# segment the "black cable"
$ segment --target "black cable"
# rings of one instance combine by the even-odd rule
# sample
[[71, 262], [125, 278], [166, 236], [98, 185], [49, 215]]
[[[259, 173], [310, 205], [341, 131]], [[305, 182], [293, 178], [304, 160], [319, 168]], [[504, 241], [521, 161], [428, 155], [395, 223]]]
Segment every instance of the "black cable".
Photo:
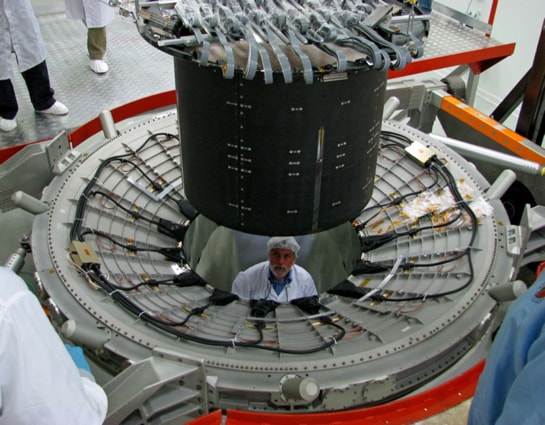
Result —
[[[466, 248], [459, 254], [446, 260], [432, 263], [420, 264], [408, 264], [399, 266], [404, 268], [417, 267], [428, 267], [446, 264], [467, 256], [468, 260], [469, 276], [466, 282], [457, 288], [433, 294], [426, 294], [415, 296], [399, 298], [390, 298], [379, 295], [374, 298], [382, 301], [399, 302], [432, 299], [443, 297], [459, 292], [465, 289], [472, 283], [474, 276], [474, 267], [471, 255], [471, 250], [477, 235], [477, 227], [478, 221], [474, 212], [463, 198], [459, 191], [453, 175], [446, 167], [444, 163], [435, 157], [432, 160], [432, 167], [436, 167], [437, 171], [443, 176], [456, 202], [468, 215], [471, 221], [471, 235], [470, 240]], [[456, 219], [462, 215], [460, 214]]]
[[[128, 292], [136, 290], [142, 287], [148, 287], [157, 288], [160, 286], [169, 286], [184, 287], [189, 285], [184, 285], [179, 276], [174, 276], [167, 279], [158, 280], [154, 279], [149, 279], [145, 281], [140, 282], [131, 286], [123, 286], [115, 284], [110, 281], [109, 284], [114, 290], [118, 290]], [[194, 286], [199, 284], [198, 280], [193, 282], [190, 286]]]
[[186, 232], [188, 227], [187, 225], [183, 225], [161, 218], [158, 220], [148, 218], [143, 215], [122, 205], [119, 201], [109, 194], [99, 190], [90, 193], [89, 196], [93, 196], [100, 195], [109, 200], [136, 220], [142, 220], [157, 226], [158, 231], [163, 234], [173, 238], [179, 242], [183, 241]]
[[[311, 354], [328, 348], [342, 339], [346, 333], [345, 329], [333, 322], [330, 318], [325, 316], [319, 319], [325, 324], [330, 325], [339, 329], [339, 334], [330, 338], [330, 340], [316, 347], [300, 350], [296, 350], [260, 345], [263, 339], [263, 335], [262, 330], [265, 324], [256, 324], [256, 329], [260, 336], [254, 341], [246, 342], [231, 340], [219, 340], [201, 337], [187, 333], [175, 328], [178, 324], [158, 319], [140, 308], [112, 285], [108, 278], [100, 269], [100, 265], [92, 265], [87, 271], [90, 278], [103, 289], [118, 303], [128, 311], [135, 315], [142, 320], [155, 326], [182, 339], [206, 345], [225, 347], [240, 347], [253, 348], [287, 354]], [[199, 312], [199, 308], [193, 311]]]
[[114, 238], [108, 234], [99, 230], [89, 229], [80, 233], [80, 237], [90, 234], [92, 234], [106, 239], [113, 243], [114, 245], [119, 246], [129, 251], [134, 252], [154, 252], [159, 253], [170, 259], [172, 261], [181, 261], [183, 258], [182, 253], [182, 249], [177, 247], [165, 247], [147, 248], [139, 247], [135, 245], [129, 245], [118, 241]]
[[75, 217], [70, 232], [70, 240], [85, 241], [80, 234], [81, 225], [83, 221], [83, 217], [91, 191], [91, 189], [97, 182], [99, 177], [104, 169], [113, 161], [122, 160], [139, 152], [152, 140], [156, 139], [161, 136], [164, 137], [174, 138], [178, 140], [178, 136], [168, 133], [156, 133], [151, 135], [144, 141], [142, 145], [133, 152], [129, 152], [125, 154], [114, 156], [106, 159], [99, 165], [92, 178], [84, 189], [77, 202]]
[[139, 165], [130, 160], [123, 158], [121, 159], [117, 159], [123, 164], [127, 163], [131, 165], [153, 186], [154, 190], [158, 191], [162, 190], [162, 186], [155, 181], [146, 173], [141, 169]]
[[[150, 280], [139, 283], [131, 287], [122, 287], [111, 282], [101, 270], [100, 265], [96, 264], [86, 267], [87, 276], [105, 291], [123, 308], [144, 321], [183, 339], [201, 344], [224, 347], [243, 347], [254, 348], [288, 354], [308, 354], [320, 351], [329, 347], [342, 339], [346, 332], [342, 327], [334, 323], [328, 318], [321, 318], [322, 322], [337, 328], [340, 332], [328, 341], [316, 347], [302, 350], [294, 350], [262, 345], [264, 321], [259, 321], [254, 324], [259, 336], [256, 340], [248, 342], [229, 340], [229, 341], [204, 338], [180, 331], [177, 327], [186, 326], [190, 318], [203, 313], [213, 303], [193, 308], [182, 321], [176, 322], [161, 320], [145, 311], [127, 297], [124, 292], [131, 291], [143, 286], [177, 285], [176, 278], [161, 280]], [[142, 150], [149, 141], [163, 135], [174, 136], [163, 133], [158, 133], [150, 136], [136, 151], [108, 158], [101, 163], [95, 172], [93, 177], [84, 189], [77, 203], [74, 222], [70, 231], [71, 240], [84, 241], [86, 235], [92, 234], [106, 239], [117, 245], [134, 252], [147, 251], [158, 252], [176, 261], [182, 261], [180, 248], [145, 248], [125, 244], [117, 240], [108, 234], [99, 230], [88, 229], [82, 230], [82, 223], [89, 198], [100, 194], [136, 219], [142, 219], [156, 225], [166, 233], [177, 233], [178, 229], [171, 223], [161, 219], [159, 221], [150, 219], [125, 207], [112, 196], [101, 190], [92, 190], [104, 169], [113, 162], [129, 163], [149, 181], [156, 190], [160, 190], [159, 185], [146, 175], [139, 166], [126, 158]], [[235, 297], [219, 296], [218, 302], [228, 302]]]
[[[471, 251], [477, 235], [477, 217], [460, 193], [453, 175], [443, 162], [433, 155], [431, 162], [424, 165], [434, 172], [436, 179], [430, 188], [439, 183], [439, 176], [443, 180], [451, 193], [459, 210], [458, 214], [448, 221], [440, 224], [421, 227], [417, 229], [411, 229], [404, 232], [393, 232], [389, 235], [385, 234], [379, 235], [375, 238], [370, 237], [366, 242], [365, 237], [360, 237], [363, 253], [365, 248], [374, 249], [386, 243], [403, 236], [412, 236], [420, 231], [435, 229], [452, 225], [462, 217], [464, 212], [468, 214], [471, 222], [471, 236], [466, 248], [456, 255], [447, 259], [430, 263], [402, 263], [399, 268], [405, 270], [420, 267], [433, 267], [451, 263], [467, 256], [469, 271], [469, 277], [465, 283], [459, 287], [438, 293], [399, 298], [391, 298], [380, 295], [373, 296], [373, 300], [396, 302], [401, 302], [443, 297], [463, 290], [470, 285], [474, 277], [474, 267], [471, 255]], [[384, 144], [381, 146], [397, 146], [404, 149], [412, 143], [409, 138], [401, 134], [385, 131], [381, 131], [381, 137], [383, 141], [387, 141], [388, 145]], [[397, 204], [403, 200], [398, 197], [390, 202], [379, 206], [375, 205], [369, 208], [387, 208]], [[365, 221], [355, 226], [356, 230], [361, 230], [381, 212], [379, 212]]]
[[434, 299], [447, 296], [452, 294], [457, 293], [465, 289], [472, 283], [474, 276], [474, 268], [473, 263], [471, 257], [471, 251], [467, 251], [465, 254], [468, 258], [468, 266], [470, 270], [469, 276], [466, 282], [460, 286], [447, 291], [437, 293], [420, 295], [400, 298], [395, 298], [385, 297], [381, 295], [374, 295], [372, 300], [381, 301], [397, 302], [414, 301], [423, 301], [427, 299]]
[[402, 134], [389, 131], [385, 130], [384, 130], [382, 131], [381, 132], [381, 137], [392, 143], [396, 143], [404, 148], [408, 146], [412, 143], [412, 140], [408, 137]]
[[141, 219], [148, 222], [152, 224], [160, 225], [160, 222], [155, 220], [150, 219], [137, 212], [125, 207], [111, 195], [100, 190], [97, 190], [90, 193], [88, 196], [93, 197], [97, 195], [104, 197], [113, 203], [118, 207], [127, 213], [135, 219]]
[[[362, 252], [367, 252], [377, 248], [391, 241], [404, 236], [413, 236], [418, 233], [427, 230], [435, 230], [442, 227], [446, 227], [457, 221], [461, 215], [461, 213], [447, 222], [444, 222], [440, 224], [434, 224], [411, 229], [404, 231], [393, 231], [377, 235], [359, 236]], [[410, 196], [417, 196], [438, 184], [440, 174], [437, 170], [430, 167], [434, 172], [435, 179], [431, 185], [420, 191], [415, 191], [398, 197], [394, 199], [389, 203], [380, 205], [383, 209], [397, 205]], [[382, 211], [379, 211], [368, 219], [354, 226], [356, 231], [362, 231], [370, 221], [376, 218]], [[373, 206], [367, 209], [375, 208], [378, 206]]]
[[[433, 171], [433, 182], [428, 186], [424, 186], [423, 190], [414, 191], [398, 196], [390, 201], [373, 205], [363, 210], [360, 215], [364, 214], [370, 210], [379, 208], [382, 209], [388, 208], [399, 205], [403, 201], [412, 196], [417, 196], [428, 190], [429, 190], [437, 185], [439, 180], [439, 175], [436, 170], [428, 167], [428, 171]], [[403, 149], [411, 143], [410, 139], [409, 139], [391, 132], [383, 131], [381, 134], [382, 141], [386, 140], [390, 142], [389, 144], [381, 143], [381, 150], [390, 146], [399, 147]], [[359, 223], [355, 226], [356, 231], [362, 230], [369, 222], [377, 217], [382, 212], [378, 210], [378, 212], [363, 222]], [[397, 140], [398, 138], [406, 143], [404, 144]]]

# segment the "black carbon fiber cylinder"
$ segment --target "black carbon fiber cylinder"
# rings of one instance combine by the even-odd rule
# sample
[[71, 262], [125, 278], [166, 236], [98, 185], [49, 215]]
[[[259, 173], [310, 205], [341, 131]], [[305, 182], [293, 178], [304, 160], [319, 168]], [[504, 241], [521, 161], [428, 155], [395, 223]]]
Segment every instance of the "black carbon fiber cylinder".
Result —
[[184, 185], [187, 198], [198, 211], [219, 224], [245, 232], [264, 235], [307, 234], [329, 229], [355, 217], [368, 202], [372, 194], [386, 85], [387, 71], [359, 70], [317, 78], [311, 85], [299, 80], [287, 85], [280, 77], [272, 84], [265, 84], [262, 78], [247, 80], [239, 73], [232, 79], [224, 79], [220, 67], [200, 67], [184, 58], [174, 57]]

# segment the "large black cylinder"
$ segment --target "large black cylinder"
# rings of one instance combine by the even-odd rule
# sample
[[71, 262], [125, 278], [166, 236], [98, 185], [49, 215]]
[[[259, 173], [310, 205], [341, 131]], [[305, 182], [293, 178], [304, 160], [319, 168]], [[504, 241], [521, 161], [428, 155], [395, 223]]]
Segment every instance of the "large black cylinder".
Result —
[[219, 224], [245, 232], [266, 235], [301, 235], [329, 229], [355, 217], [367, 203], [372, 194], [386, 84], [387, 70], [356, 70], [318, 78], [310, 85], [300, 79], [288, 85], [280, 78], [272, 84], [266, 84], [261, 77], [246, 81], [240, 72], [232, 79], [224, 79], [220, 67], [200, 67], [184, 58], [174, 57], [184, 185], [187, 198], [198, 211]]

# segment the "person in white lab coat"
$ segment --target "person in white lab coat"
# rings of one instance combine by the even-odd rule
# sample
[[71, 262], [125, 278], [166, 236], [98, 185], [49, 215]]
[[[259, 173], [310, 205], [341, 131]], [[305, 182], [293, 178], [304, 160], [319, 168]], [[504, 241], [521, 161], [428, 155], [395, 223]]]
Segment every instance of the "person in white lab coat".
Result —
[[75, 19], [82, 20], [87, 29], [87, 48], [89, 56], [89, 66], [94, 73], [101, 74], [106, 73], [109, 69], [108, 65], [104, 59], [107, 47], [107, 41], [106, 26], [114, 20], [115, 16], [115, 9], [108, 5], [108, 0], [65, 0], [66, 14], [69, 19]]
[[301, 249], [294, 237], [271, 237], [267, 244], [269, 260], [254, 265], [245, 270], [238, 273], [233, 282], [232, 291], [242, 299], [251, 300], [268, 300], [278, 302], [289, 302], [301, 298], [317, 296], [317, 292], [313, 278], [305, 269], [295, 264], [297, 253]]
[[34, 110], [40, 113], [56, 115], [64, 115], [68, 113], [68, 108], [63, 104], [57, 101], [54, 96], [54, 91], [51, 87], [46, 61], [46, 52], [39, 26], [37, 19], [28, 0], [0, 0], [0, 131], [12, 131], [17, 127], [16, 117], [18, 110], [18, 105], [14, 87], [12, 83], [12, 53], [16, 56], [17, 64], [26, 84]]
[[50, 425], [54, 424], [87, 425], [95, 425], [102, 424], [106, 416], [108, 404], [106, 395], [101, 387], [96, 384], [80, 347], [65, 346], [53, 328], [35, 295], [29, 291], [24, 281], [10, 269], [0, 266], [0, 425]]

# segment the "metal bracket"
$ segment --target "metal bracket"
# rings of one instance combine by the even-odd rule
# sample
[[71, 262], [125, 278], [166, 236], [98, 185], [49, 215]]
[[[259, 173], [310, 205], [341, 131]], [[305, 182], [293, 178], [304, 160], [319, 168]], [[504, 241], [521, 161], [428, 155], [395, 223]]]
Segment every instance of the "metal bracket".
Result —
[[104, 389], [108, 397], [109, 405], [105, 425], [121, 424], [130, 415], [134, 420], [135, 413], [140, 415], [142, 423], [148, 423], [148, 419], [153, 418], [159, 422], [163, 423], [160, 418], [162, 414], [167, 415], [170, 421], [178, 420], [181, 424], [190, 419], [194, 419], [208, 412], [206, 390], [203, 369], [203, 365], [198, 362], [185, 362], [169, 358], [168, 353], [158, 351], [154, 351], [153, 356], [132, 365], [104, 385]]
[[67, 137], [66, 132], [62, 131], [46, 145], [45, 150], [51, 169], [55, 175], [60, 175], [73, 163], [78, 159], [81, 154], [77, 151], [72, 149]]
[[477, 19], [437, 2], [433, 2], [433, 10], [456, 20], [462, 24], [487, 34], [490, 34], [492, 30], [492, 26]]

